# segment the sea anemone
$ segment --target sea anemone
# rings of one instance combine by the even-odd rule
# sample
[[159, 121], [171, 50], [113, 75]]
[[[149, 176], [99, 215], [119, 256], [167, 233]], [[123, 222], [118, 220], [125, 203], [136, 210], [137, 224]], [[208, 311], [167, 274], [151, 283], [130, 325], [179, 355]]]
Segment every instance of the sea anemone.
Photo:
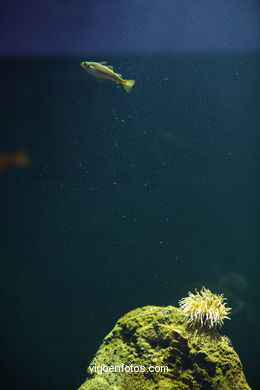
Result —
[[218, 295], [212, 293], [209, 289], [203, 288], [199, 291], [195, 290], [196, 294], [189, 292], [188, 297], [182, 298], [179, 302], [180, 308], [183, 312], [188, 322], [192, 326], [198, 326], [207, 328], [222, 327], [224, 319], [230, 319], [228, 316], [231, 310], [231, 308], [226, 307], [226, 303], [223, 294]]

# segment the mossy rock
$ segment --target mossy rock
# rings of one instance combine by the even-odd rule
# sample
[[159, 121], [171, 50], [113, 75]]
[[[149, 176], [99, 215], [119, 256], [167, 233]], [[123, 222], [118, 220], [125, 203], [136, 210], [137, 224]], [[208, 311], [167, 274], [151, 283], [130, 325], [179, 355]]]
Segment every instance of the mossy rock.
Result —
[[[181, 310], [171, 306], [165, 307], [147, 306], [132, 311], [123, 316], [116, 324], [112, 331], [105, 337], [104, 341], [90, 365], [93, 369], [106, 371], [99, 373], [88, 370], [88, 378], [79, 390], [192, 390], [250, 390], [245, 378], [240, 360], [227, 337], [220, 336], [215, 329], [195, 329], [189, 327]], [[161, 370], [161, 372], [155, 372], [155, 370]]]

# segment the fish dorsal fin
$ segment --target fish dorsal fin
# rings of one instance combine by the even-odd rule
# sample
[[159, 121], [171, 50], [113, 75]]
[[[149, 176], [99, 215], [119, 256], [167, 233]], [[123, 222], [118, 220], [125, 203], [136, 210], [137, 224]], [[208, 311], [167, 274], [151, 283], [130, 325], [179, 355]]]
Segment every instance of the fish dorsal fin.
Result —
[[108, 63], [105, 61], [101, 61], [100, 64], [105, 65]]
[[109, 65], [106, 67], [113, 71], [113, 66], [111, 65]]
[[116, 75], [121, 78], [122, 78], [122, 74], [116, 73]]

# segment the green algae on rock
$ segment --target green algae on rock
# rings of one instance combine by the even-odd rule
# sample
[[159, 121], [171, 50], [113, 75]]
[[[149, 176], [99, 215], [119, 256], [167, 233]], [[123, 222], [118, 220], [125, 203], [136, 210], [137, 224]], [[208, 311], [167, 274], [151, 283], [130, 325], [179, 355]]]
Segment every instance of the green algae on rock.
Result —
[[104, 341], [90, 365], [88, 371], [88, 378], [78, 390], [198, 390], [250, 390], [243, 373], [241, 361], [232, 347], [228, 338], [219, 335], [216, 329], [192, 329], [188, 324], [182, 311], [172, 306], [165, 307], [148, 306], [131, 311], [120, 318], [110, 333], [105, 337]]

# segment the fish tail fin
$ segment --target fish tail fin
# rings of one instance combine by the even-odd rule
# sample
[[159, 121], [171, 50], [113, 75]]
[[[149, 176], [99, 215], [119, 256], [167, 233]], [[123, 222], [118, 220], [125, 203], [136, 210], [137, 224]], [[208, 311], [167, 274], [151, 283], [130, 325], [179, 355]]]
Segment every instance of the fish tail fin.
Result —
[[124, 80], [123, 84], [124, 88], [126, 91], [127, 92], [129, 93], [134, 85], [135, 84], [135, 80]]

